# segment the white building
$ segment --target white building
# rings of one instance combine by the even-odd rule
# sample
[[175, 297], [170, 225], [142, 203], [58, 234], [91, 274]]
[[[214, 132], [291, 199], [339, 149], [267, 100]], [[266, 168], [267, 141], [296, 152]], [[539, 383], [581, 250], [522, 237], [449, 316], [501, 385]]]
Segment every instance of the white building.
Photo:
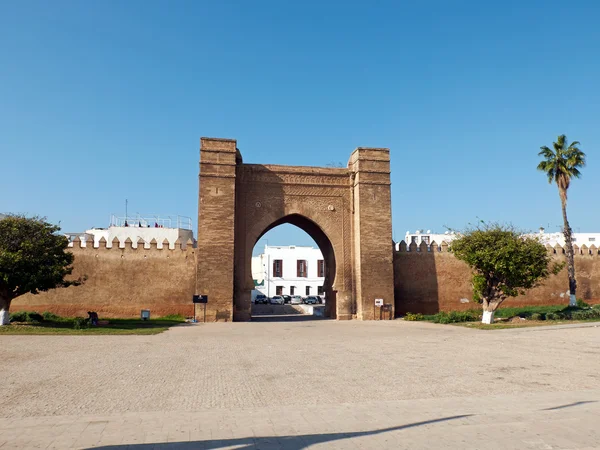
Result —
[[162, 248], [164, 240], [169, 241], [169, 248], [175, 249], [175, 243], [178, 239], [183, 243], [187, 243], [189, 239], [194, 243], [191, 218], [179, 216], [160, 216], [156, 215], [143, 217], [138, 215], [125, 218], [121, 217], [117, 217], [113, 215], [108, 228], [92, 228], [87, 230], [83, 233], [65, 233], [71, 241], [77, 236], [83, 241], [94, 240], [94, 246], [98, 247], [101, 238], [105, 239], [109, 248], [116, 237], [122, 245], [129, 238], [135, 248], [141, 238], [144, 242], [146, 247], [149, 247], [151, 241], [155, 240], [158, 248]]
[[257, 291], [269, 297], [276, 295], [299, 295], [303, 297], [310, 295], [324, 295], [323, 288], [325, 269], [323, 256], [320, 249], [306, 246], [270, 246], [266, 245], [263, 253], [252, 258], [252, 273]]
[[[413, 233], [407, 230], [404, 240], [408, 247], [414, 241], [418, 247], [423, 241], [428, 245], [434, 241], [439, 245], [444, 241], [448, 244], [457, 237], [457, 233], [447, 231], [443, 234], [433, 233], [429, 230], [425, 231], [421, 230], [417, 230]], [[554, 247], [558, 244], [562, 248], [565, 244], [564, 234], [562, 232], [546, 233], [544, 228], [540, 228], [538, 233], [534, 233], [527, 235], [533, 237], [538, 237], [543, 244]], [[581, 248], [584, 244], [590, 248], [592, 244], [600, 248], [600, 233], [572, 233], [573, 244]], [[399, 249], [399, 243], [396, 243], [396, 249]]]
[[[408, 246], [414, 242], [418, 247], [423, 241], [428, 245], [433, 242], [437, 243], [438, 245], [445, 241], [446, 243], [450, 243], [456, 236], [456, 233], [448, 231], [442, 234], [438, 233], [434, 233], [430, 230], [417, 230], [413, 233], [407, 231], [405, 235], [404, 241]], [[399, 242], [396, 245], [397, 249], [399, 246]]]
[[[572, 233], [572, 241], [573, 245], [576, 245], [581, 248], [584, 244], [588, 247], [595, 245], [596, 247], [600, 247], [600, 233]], [[545, 245], [549, 245], [554, 247], [558, 244], [559, 246], [564, 247], [565, 243], [564, 233], [560, 232], [550, 233], [545, 233], [544, 227], [540, 229], [538, 234], [533, 234], [530, 236], [539, 236], [541, 242]]]

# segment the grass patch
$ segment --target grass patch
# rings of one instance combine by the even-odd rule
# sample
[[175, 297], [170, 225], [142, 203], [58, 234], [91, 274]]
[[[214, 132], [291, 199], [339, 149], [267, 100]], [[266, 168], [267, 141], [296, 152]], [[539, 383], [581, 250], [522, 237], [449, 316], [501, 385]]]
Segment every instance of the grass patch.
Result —
[[509, 318], [517, 316], [527, 318], [534, 314], [540, 314], [555, 313], [563, 311], [566, 308], [565, 305], [552, 305], [548, 306], [533, 306], [515, 307], [499, 308], [495, 313], [495, 317], [500, 318]]
[[32, 317], [38, 319], [39, 314], [35, 316], [29, 312], [25, 317], [27, 321], [19, 322], [23, 317], [21, 312], [10, 314], [13, 321], [10, 325], [0, 326], [0, 334], [7, 335], [120, 335], [151, 335], [160, 333], [174, 326], [185, 322], [185, 317], [173, 315], [149, 320], [133, 319], [107, 319], [108, 325], [90, 326], [80, 318], [68, 318], [47, 314], [41, 315], [42, 320], [28, 320]]
[[482, 311], [478, 310], [440, 312], [434, 315], [406, 314], [405, 320], [420, 320], [445, 324], [456, 324], [473, 328], [488, 329], [510, 328], [551, 325], [600, 321], [600, 305], [590, 306], [578, 300], [578, 306], [552, 305], [499, 308], [495, 313], [495, 318], [501, 320], [491, 325], [476, 323], [481, 319]]
[[503, 329], [520, 328], [537, 327], [557, 325], [565, 325], [600, 321], [600, 319], [594, 319], [590, 320], [551, 320], [537, 321], [529, 320], [515, 323], [513, 322], [498, 322], [490, 325], [482, 324], [481, 322], [459, 323], [453, 324], [460, 326], [484, 330], [492, 330]]

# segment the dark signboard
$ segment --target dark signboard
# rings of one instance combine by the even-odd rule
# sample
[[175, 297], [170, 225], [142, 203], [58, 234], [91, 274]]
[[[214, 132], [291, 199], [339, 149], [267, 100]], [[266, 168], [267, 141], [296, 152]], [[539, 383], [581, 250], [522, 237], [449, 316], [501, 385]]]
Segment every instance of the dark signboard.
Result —
[[208, 301], [208, 296], [206, 295], [194, 295], [193, 298], [193, 303], [202, 303], [206, 304]]

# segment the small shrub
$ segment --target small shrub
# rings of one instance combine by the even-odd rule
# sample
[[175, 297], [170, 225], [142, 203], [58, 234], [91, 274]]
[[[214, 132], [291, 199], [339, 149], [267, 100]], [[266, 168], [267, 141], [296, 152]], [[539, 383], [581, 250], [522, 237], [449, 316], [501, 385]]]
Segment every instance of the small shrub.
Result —
[[531, 313], [530, 320], [540, 321], [545, 319], [544, 315], [540, 313], [533, 313], [532, 315]]
[[18, 312], [10, 313], [10, 321], [13, 322], [27, 322], [28, 317], [28, 313], [25, 311], [16, 311]]
[[44, 320], [53, 321], [59, 320], [60, 318], [61, 317], [53, 313], [47, 311], [42, 314]]
[[419, 321], [424, 320], [424, 316], [422, 314], [418, 313], [414, 314], [409, 312], [407, 312], [404, 317], [404, 320], [411, 321]]
[[546, 316], [546, 320], [561, 320], [565, 318], [565, 314], [556, 312], [552, 313], [547, 313]]
[[37, 323], [41, 322], [44, 320], [43, 316], [36, 312], [22, 311], [18, 311], [10, 314], [10, 322], [16, 322]]
[[570, 314], [572, 320], [586, 320], [600, 318], [600, 310], [596, 309], [586, 309], [588, 310], [575, 311]]
[[581, 299], [577, 299], [576, 302], [576, 306], [579, 308], [588, 308], [591, 306], [585, 302]]
[[479, 319], [478, 315], [470, 311], [465, 311], [461, 312], [457, 311], [444, 312], [442, 311], [433, 316], [433, 322], [443, 324], [467, 322], [475, 321]]
[[42, 315], [36, 312], [30, 312], [29, 314], [28, 312], [27, 322], [30, 323], [39, 323], [43, 321], [44, 319]]
[[76, 317], [73, 321], [73, 328], [77, 330], [79, 330], [83, 328], [88, 328], [90, 327], [89, 320], [85, 318], [81, 317]]

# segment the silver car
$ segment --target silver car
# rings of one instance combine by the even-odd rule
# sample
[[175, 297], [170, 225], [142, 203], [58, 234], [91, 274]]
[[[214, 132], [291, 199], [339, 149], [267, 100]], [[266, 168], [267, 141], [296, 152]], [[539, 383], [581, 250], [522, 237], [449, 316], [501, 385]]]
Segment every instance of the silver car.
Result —
[[282, 305], [284, 304], [284, 300], [282, 296], [275, 296], [270, 299], [270, 304], [277, 304]]
[[303, 302], [303, 300], [301, 296], [299, 295], [295, 295], [291, 296], [291, 304], [302, 304]]

